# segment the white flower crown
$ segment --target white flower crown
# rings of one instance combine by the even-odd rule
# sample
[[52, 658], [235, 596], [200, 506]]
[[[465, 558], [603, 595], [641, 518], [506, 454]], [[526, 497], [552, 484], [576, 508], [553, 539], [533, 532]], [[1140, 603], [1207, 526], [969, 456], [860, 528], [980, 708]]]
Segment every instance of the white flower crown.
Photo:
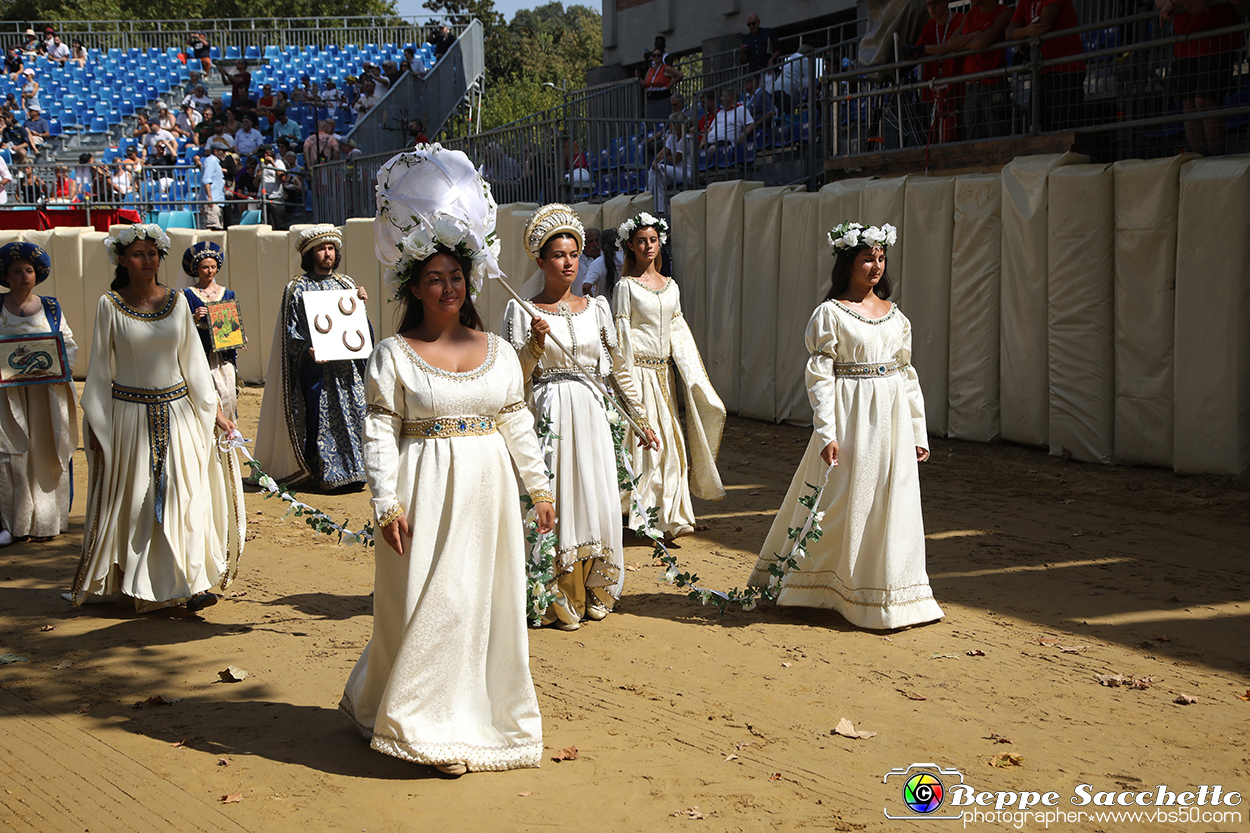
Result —
[[837, 226], [827, 234], [827, 238], [835, 253], [861, 246], [879, 247], [888, 253], [888, 248], [896, 242], [898, 229], [887, 223], [879, 227], [865, 227], [861, 224], [848, 221]]
[[666, 243], [669, 226], [667, 222], [646, 212], [643, 212], [625, 221], [618, 226], [618, 239], [627, 242], [632, 234], [639, 229], [647, 227], [652, 227], [656, 228], [661, 245]]
[[484, 241], [468, 222], [454, 215], [437, 210], [430, 218], [416, 218], [417, 226], [400, 241], [401, 257], [398, 263], [384, 274], [383, 281], [395, 300], [402, 299], [407, 286], [416, 276], [414, 267], [440, 251], [458, 255], [471, 261], [470, 292], [475, 297], [488, 273], [488, 252], [498, 257], [499, 243], [492, 233], [489, 241]]
[[154, 242], [162, 258], [168, 255], [171, 248], [170, 238], [158, 224], [132, 224], [118, 231], [117, 236], [107, 236], [104, 241], [110, 262], [113, 266], [117, 266], [121, 252], [129, 245], [137, 240], [148, 239]]

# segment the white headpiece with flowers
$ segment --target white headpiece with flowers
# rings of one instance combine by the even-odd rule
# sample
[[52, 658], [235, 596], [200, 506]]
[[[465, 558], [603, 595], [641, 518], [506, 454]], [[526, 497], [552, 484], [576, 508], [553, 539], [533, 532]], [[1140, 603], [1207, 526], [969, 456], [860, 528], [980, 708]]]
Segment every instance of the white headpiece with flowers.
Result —
[[436, 210], [432, 216], [417, 218], [418, 225], [400, 240], [400, 256], [398, 262], [383, 275], [383, 282], [395, 300], [401, 299], [409, 282], [415, 278], [415, 266], [440, 252], [458, 255], [470, 261], [470, 291], [475, 297], [480, 291], [483, 280], [487, 277], [489, 248], [473, 225], [452, 214]]
[[860, 246], [879, 247], [888, 253], [888, 248], [896, 242], [897, 230], [893, 225], [886, 223], [879, 226], [865, 227], [861, 224], [848, 221], [837, 226], [827, 234], [827, 238], [835, 253], [856, 248]]
[[117, 266], [121, 252], [132, 243], [138, 240], [151, 240], [156, 246], [162, 258], [169, 254], [171, 247], [171, 242], [169, 237], [158, 224], [132, 224], [121, 229], [115, 236], [111, 235], [104, 239], [110, 262], [113, 266]]
[[399, 153], [383, 165], [377, 176], [377, 213], [374, 220], [375, 252], [380, 262], [391, 266], [384, 277], [388, 287], [400, 297], [414, 265], [439, 250], [458, 253], [472, 261], [470, 290], [475, 296], [480, 290], [483, 279], [500, 275], [498, 264], [499, 244], [495, 234], [496, 206], [489, 187], [464, 152], [444, 148], [436, 142]]
[[641, 228], [652, 227], [656, 228], [661, 245], [666, 243], [669, 226], [667, 222], [646, 212], [643, 212], [626, 220], [618, 226], [618, 237], [622, 242], [627, 241], [634, 232]]

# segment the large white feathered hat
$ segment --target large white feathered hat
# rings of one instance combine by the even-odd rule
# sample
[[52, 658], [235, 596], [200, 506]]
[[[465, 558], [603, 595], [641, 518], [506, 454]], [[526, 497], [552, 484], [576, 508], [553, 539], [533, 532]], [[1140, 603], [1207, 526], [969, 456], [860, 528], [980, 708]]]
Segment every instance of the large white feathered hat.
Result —
[[380, 262], [394, 270], [413, 258], [413, 233], [425, 228], [420, 238], [432, 234], [437, 219], [440, 227], [447, 225], [453, 218], [467, 228], [467, 237], [483, 241], [485, 245], [481, 253], [482, 268], [474, 268], [475, 278], [500, 276], [497, 258], [500, 247], [495, 237], [496, 205], [488, 184], [463, 152], [432, 144], [399, 153], [382, 166], [377, 175], [377, 213], [374, 220], [375, 252]]

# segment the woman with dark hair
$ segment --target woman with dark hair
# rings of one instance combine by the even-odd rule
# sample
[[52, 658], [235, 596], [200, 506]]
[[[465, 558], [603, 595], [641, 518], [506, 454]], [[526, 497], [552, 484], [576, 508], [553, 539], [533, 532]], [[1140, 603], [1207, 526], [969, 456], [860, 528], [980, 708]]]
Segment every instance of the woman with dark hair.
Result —
[[[538, 419], [550, 419], [554, 436], [549, 459], [555, 490], [564, 496], [554, 559], [554, 580], [547, 589], [556, 599], [542, 614], [542, 622], [570, 631], [579, 629], [581, 621], [605, 619], [621, 595], [624, 569], [619, 484], [609, 413], [601, 393], [577, 370], [565, 352], [546, 342], [549, 332], [576, 351], [577, 360], [590, 374], [615, 386], [622, 403], [642, 426], [647, 426], [630, 374], [626, 373], [610, 308], [605, 299], [577, 297], [571, 292], [586, 234], [576, 213], [564, 204], [550, 204], [535, 211], [521, 237], [527, 253], [538, 265], [545, 281], [532, 300], [540, 315], [533, 317], [515, 300], [509, 301], [504, 313], [503, 333], [519, 356], [527, 384], [528, 401]], [[638, 442], [649, 447], [656, 441], [650, 429]]]
[[[944, 615], [933, 598], [925, 567], [925, 549], [917, 464], [929, 457], [922, 391], [911, 361], [911, 324], [888, 298], [892, 291], [886, 268], [886, 253], [897, 237], [892, 225], [866, 228], [857, 223], [842, 223], [827, 235], [835, 254], [830, 294], [811, 317], [805, 337], [810, 356], [806, 369], [807, 388], [815, 415], [812, 437], [747, 583], [762, 587], [776, 581], [768, 567], [791, 552], [789, 529], [803, 527], [811, 511], [825, 517], [821, 538], [809, 544], [797, 571], [783, 577], [776, 604], [833, 608], [858, 628], [893, 629], [940, 619]], [[827, 478], [818, 506], [811, 509], [801, 502], [812, 484], [821, 484]]]
[[237, 350], [215, 351], [213, 344], [212, 328], [208, 314], [208, 305], [236, 299], [235, 292], [217, 283], [216, 278], [224, 264], [224, 253], [218, 243], [202, 241], [186, 249], [182, 259], [183, 272], [196, 284], [183, 290], [193, 315], [223, 412], [230, 420], [237, 420]]
[[[0, 392], [0, 509], [0, 546], [23, 540], [45, 541], [67, 530], [72, 493], [72, 459], [79, 437], [75, 388], [71, 381], [10, 386]], [[30, 242], [13, 242], [0, 247], [0, 281], [8, 290], [0, 299], [0, 336], [61, 335], [67, 363], [72, 367], [78, 348], [56, 297], [35, 295], [35, 287], [51, 275], [51, 259], [45, 250]], [[34, 361], [21, 365], [38, 370], [42, 364]]]
[[[620, 250], [617, 229], [603, 229], [600, 235], [601, 254], [588, 266], [583, 285], [583, 294], [603, 297], [611, 305], [623, 261], [623, 254]], [[589, 291], [586, 286], [592, 287]]]
[[[374, 635], [349, 677], [340, 706], [376, 750], [402, 759], [434, 766], [448, 775], [537, 766], [542, 754], [541, 719], [527, 661], [525, 538], [516, 484], [518, 473], [535, 508], [539, 532], [549, 532], [554, 523], [553, 501], [529, 410], [525, 406], [521, 369], [514, 351], [494, 334], [483, 333], [472, 299], [487, 268], [488, 247], [471, 222], [436, 211], [429, 217], [408, 216], [418, 225], [400, 241], [389, 241], [401, 254], [384, 279], [403, 309], [399, 334], [380, 342], [367, 363], [366, 467], [379, 536], [375, 550]], [[385, 170], [379, 176], [379, 205], [390, 181]]]
[[[639, 448], [634, 451], [633, 468], [638, 480], [630, 512], [630, 528], [638, 530], [647, 525], [647, 511], [658, 508], [658, 530], [671, 539], [693, 532], [695, 520], [690, 494], [705, 500], [721, 500], [725, 492], [715, 464], [726, 414], [724, 405], [710, 383], [693, 337], [682, 315], [679, 289], [674, 281], [661, 275], [661, 246], [667, 241], [668, 223], [643, 212], [619, 225], [617, 232], [624, 254], [622, 279], [616, 288], [613, 304], [621, 348], [645, 410], [652, 417], [661, 448], [654, 453]], [[685, 393], [687, 432], [681, 430], [674, 370], [681, 376]]]
[[236, 573], [245, 533], [240, 473], [232, 451], [220, 451], [213, 430], [230, 435], [236, 427], [222, 412], [184, 294], [158, 284], [157, 273], [171, 243], [157, 224], [128, 226], [104, 241], [117, 273], [110, 290], [98, 302], [90, 363], [82, 398], [85, 442], [90, 470], [82, 555], [69, 598], [76, 605], [130, 597], [140, 612], [184, 603], [190, 612], [214, 604]]

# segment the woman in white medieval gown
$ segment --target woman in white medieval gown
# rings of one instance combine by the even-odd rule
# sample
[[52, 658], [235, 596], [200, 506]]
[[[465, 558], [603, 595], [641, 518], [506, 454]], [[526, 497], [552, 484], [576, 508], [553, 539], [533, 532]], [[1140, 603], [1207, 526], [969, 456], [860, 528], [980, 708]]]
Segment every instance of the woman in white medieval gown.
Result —
[[366, 374], [365, 465], [380, 538], [375, 547], [374, 635], [349, 677], [340, 706], [376, 750], [452, 774], [538, 766], [542, 753], [541, 720], [529, 668], [526, 598], [525, 540], [514, 464], [535, 507], [540, 532], [551, 531], [555, 513], [515, 351], [497, 335], [483, 333], [467, 287], [483, 258], [484, 242], [456, 219], [437, 215], [419, 223], [403, 244], [404, 257], [386, 276], [405, 312], [398, 335], [381, 341], [369, 359]]
[[[714, 501], [725, 497], [716, 461], [725, 419], [725, 408], [711, 384], [681, 308], [678, 286], [659, 272], [660, 247], [668, 234], [666, 222], [643, 212], [621, 224], [617, 233], [625, 255], [621, 277], [612, 300], [622, 354], [659, 442], [658, 453], [641, 447], [634, 450], [633, 467], [638, 480], [629, 520], [631, 529], [639, 530], [646, 526], [646, 511], [658, 507], [658, 530], [670, 539], [693, 532], [695, 518], [690, 495]], [[685, 393], [687, 435], [683, 434], [679, 419], [674, 370], [681, 376]]]
[[[536, 416], [550, 418], [553, 438], [549, 457], [556, 492], [562, 495], [554, 569], [556, 580], [548, 589], [556, 597], [541, 619], [564, 630], [577, 630], [583, 620], [603, 620], [619, 600], [623, 584], [624, 564], [619, 477], [609, 418], [603, 395], [574, 368], [571, 358], [547, 340], [549, 332], [574, 352], [579, 363], [599, 379], [617, 383], [621, 397], [634, 418], [645, 426], [630, 375], [624, 371], [612, 314], [605, 298], [577, 297], [572, 292], [585, 232], [576, 214], [567, 205], [551, 204], [541, 208], [531, 217], [522, 237], [527, 252], [542, 270], [543, 288], [531, 299], [541, 315], [534, 319], [514, 300], [510, 300], [504, 312], [503, 334], [518, 353]], [[639, 440], [648, 445], [654, 442], [654, 433]]]
[[888, 298], [891, 290], [886, 270], [886, 252], [897, 236], [892, 226], [866, 228], [847, 222], [828, 234], [835, 251], [832, 286], [827, 300], [815, 310], [806, 329], [808, 394], [815, 414], [813, 435], [765, 542], [748, 583], [756, 587], [770, 584], [769, 564], [791, 552], [790, 529], [803, 527], [810, 510], [798, 501], [829, 475], [816, 511], [823, 512], [822, 535], [782, 580], [776, 604], [833, 608], [858, 628], [891, 629], [938, 620], [944, 615], [932, 595], [926, 570], [918, 465], [929, 457], [923, 398], [918, 378], [911, 364], [911, 323]]
[[[0, 392], [0, 547], [14, 540], [45, 541], [67, 530], [72, 491], [72, 456], [78, 444], [78, 423], [75, 391], [72, 381], [11, 386]], [[34, 243], [16, 242], [0, 247], [0, 282], [8, 286], [0, 313], [0, 335], [37, 335], [61, 332], [67, 361], [72, 368], [77, 351], [75, 340], [55, 297], [34, 295], [34, 287], [48, 278], [52, 264], [47, 253]], [[43, 366], [32, 360], [30, 367]]]
[[183, 293], [160, 285], [156, 279], [160, 263], [169, 250], [169, 239], [158, 225], [132, 225], [104, 241], [118, 270], [111, 290], [98, 300], [90, 362], [82, 399], [89, 477], [82, 555], [70, 596], [75, 605], [130, 597], [140, 612], [185, 603], [192, 612], [213, 604], [235, 575], [245, 535], [241, 475], [233, 452], [218, 449], [213, 427], [228, 435], [236, 426], [223, 415], [192, 316]]

